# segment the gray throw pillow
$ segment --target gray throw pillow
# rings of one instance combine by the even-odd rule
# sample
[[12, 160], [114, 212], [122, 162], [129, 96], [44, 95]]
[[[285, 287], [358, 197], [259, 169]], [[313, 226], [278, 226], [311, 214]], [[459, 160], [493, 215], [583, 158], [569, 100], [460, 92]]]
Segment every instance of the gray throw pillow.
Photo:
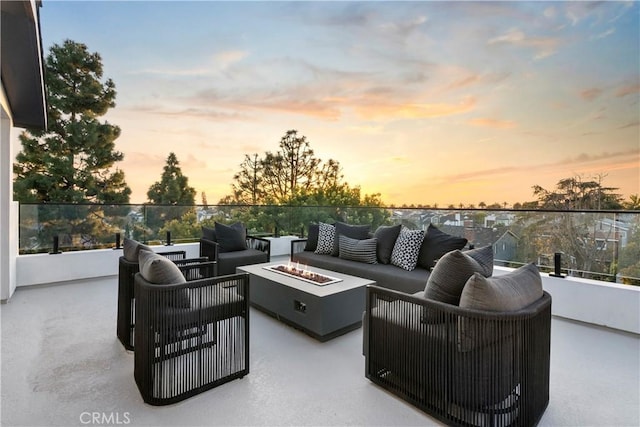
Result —
[[493, 275], [494, 255], [492, 244], [484, 247], [464, 251], [465, 255], [469, 256], [478, 262], [483, 269], [482, 275], [485, 277], [489, 277]]
[[[147, 282], [159, 285], [169, 285], [186, 283], [186, 279], [178, 267], [170, 260], [162, 256], [146, 250], [141, 250], [139, 254], [140, 274]], [[175, 293], [174, 299], [168, 301], [168, 305], [179, 307], [190, 307], [190, 302], [187, 291], [180, 291]]]
[[395, 243], [391, 254], [390, 263], [406, 270], [410, 271], [415, 269], [421, 244], [424, 237], [424, 230], [410, 230], [403, 226]]
[[352, 225], [341, 222], [336, 222], [335, 227], [335, 235], [333, 248], [331, 254], [333, 256], [339, 256], [339, 236], [343, 235], [353, 239], [361, 240], [369, 238], [370, 225]]
[[331, 254], [333, 249], [334, 244], [335, 232], [335, 227], [332, 225], [320, 222], [319, 227], [318, 243], [314, 252], [317, 254]]
[[465, 285], [460, 298], [460, 307], [499, 312], [516, 311], [529, 305], [542, 297], [543, 293], [542, 281], [537, 266], [531, 262], [505, 275], [487, 278], [480, 274], [476, 273], [469, 278]]
[[215, 232], [220, 252], [233, 252], [247, 249], [246, 238], [246, 230], [243, 224], [240, 221], [229, 226], [216, 222], [215, 225]]
[[339, 257], [343, 259], [372, 264], [377, 264], [376, 245], [377, 241], [375, 238], [359, 240], [350, 238], [341, 234], [340, 237]]
[[[460, 300], [460, 308], [498, 312], [511, 312], [520, 310], [535, 302], [543, 296], [542, 281], [537, 267], [533, 264], [527, 264], [505, 275], [486, 278], [476, 272], [465, 284]], [[511, 323], [506, 323], [499, 326], [491, 322], [461, 317], [458, 324], [458, 344], [460, 351], [469, 351], [508, 336], [514, 333]]]
[[435, 262], [440, 258], [447, 253], [457, 249], [463, 249], [467, 243], [467, 239], [466, 238], [454, 236], [447, 233], [443, 232], [431, 224], [430, 224], [427, 229], [424, 240], [420, 249], [420, 252], [417, 264], [426, 269], [430, 269], [434, 267]]
[[476, 260], [459, 250], [455, 250], [446, 254], [438, 261], [430, 274], [425, 287], [425, 298], [455, 305], [459, 304], [461, 295], [464, 287], [468, 279], [475, 273], [481, 273], [485, 270]]
[[130, 262], [139, 262], [139, 256], [140, 250], [145, 250], [153, 252], [150, 247], [139, 242], [135, 240], [129, 239], [125, 237], [123, 241], [123, 255], [126, 260]]
[[396, 241], [401, 229], [401, 224], [391, 226], [381, 226], [375, 231], [374, 236], [377, 240], [377, 258], [380, 263], [385, 264], [389, 264], [391, 261], [391, 255]]

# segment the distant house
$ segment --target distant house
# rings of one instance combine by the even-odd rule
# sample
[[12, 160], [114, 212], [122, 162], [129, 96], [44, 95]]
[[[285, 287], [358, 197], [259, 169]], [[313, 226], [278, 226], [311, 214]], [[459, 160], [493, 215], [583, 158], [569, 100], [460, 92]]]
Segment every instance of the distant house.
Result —
[[519, 237], [510, 231], [506, 231], [506, 232], [502, 234], [494, 244], [493, 246], [494, 252], [494, 260], [496, 265], [507, 264], [508, 262], [516, 259], [516, 253], [518, 245]]

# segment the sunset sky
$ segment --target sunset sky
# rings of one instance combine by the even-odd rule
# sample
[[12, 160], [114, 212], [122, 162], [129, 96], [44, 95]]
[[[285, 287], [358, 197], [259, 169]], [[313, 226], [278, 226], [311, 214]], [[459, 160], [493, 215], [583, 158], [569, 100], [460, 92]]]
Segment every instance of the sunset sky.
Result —
[[281, 137], [291, 128], [306, 136], [319, 159], [340, 161], [347, 183], [361, 186], [363, 193], [380, 193], [387, 204], [448, 204], [511, 203], [533, 200], [532, 185], [553, 189], [560, 178], [605, 174], [604, 185], [617, 187], [624, 197], [640, 193], [640, 4], [636, 2], [226, 2], [109, 2], [44, 0], [41, 10], [42, 37], [46, 56], [51, 46], [69, 39], [84, 43], [103, 58], [104, 77], [113, 79], [117, 91], [116, 106], [104, 118], [123, 130], [115, 145], [126, 157], [119, 165], [133, 191], [132, 202], [145, 202], [147, 189], [159, 179], [168, 154], [174, 151], [190, 184], [212, 204], [229, 193], [233, 176], [246, 154], [276, 151]]

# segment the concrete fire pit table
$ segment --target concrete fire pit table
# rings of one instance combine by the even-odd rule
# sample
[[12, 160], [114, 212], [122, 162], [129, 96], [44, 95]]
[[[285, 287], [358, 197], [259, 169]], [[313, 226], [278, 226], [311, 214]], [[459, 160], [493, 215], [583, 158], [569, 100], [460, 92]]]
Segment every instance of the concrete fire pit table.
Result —
[[272, 267], [287, 264], [282, 261], [238, 267], [236, 271], [250, 273], [250, 303], [257, 308], [321, 341], [325, 341], [359, 328], [362, 322], [362, 315], [365, 309], [365, 290], [367, 285], [375, 284], [375, 281], [312, 267], [307, 267], [310, 271], [324, 275], [336, 280], [328, 284], [314, 284], [302, 278], [292, 277], [271, 269]]

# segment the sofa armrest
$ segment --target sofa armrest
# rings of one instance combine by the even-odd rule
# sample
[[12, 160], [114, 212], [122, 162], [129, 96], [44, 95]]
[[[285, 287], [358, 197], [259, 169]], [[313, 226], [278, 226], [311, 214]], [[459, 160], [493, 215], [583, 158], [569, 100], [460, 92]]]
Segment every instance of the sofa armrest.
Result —
[[267, 262], [270, 262], [270, 241], [265, 238], [255, 236], [247, 235], [247, 247], [253, 249], [261, 251], [267, 254]]
[[219, 249], [219, 243], [203, 238], [201, 238], [199, 242], [199, 253], [200, 257], [206, 257], [210, 261], [218, 261]]
[[307, 238], [304, 238], [300, 239], [296, 239], [291, 241], [291, 248], [290, 252], [292, 258], [295, 253], [303, 252], [306, 245], [306, 243], [308, 239]]

